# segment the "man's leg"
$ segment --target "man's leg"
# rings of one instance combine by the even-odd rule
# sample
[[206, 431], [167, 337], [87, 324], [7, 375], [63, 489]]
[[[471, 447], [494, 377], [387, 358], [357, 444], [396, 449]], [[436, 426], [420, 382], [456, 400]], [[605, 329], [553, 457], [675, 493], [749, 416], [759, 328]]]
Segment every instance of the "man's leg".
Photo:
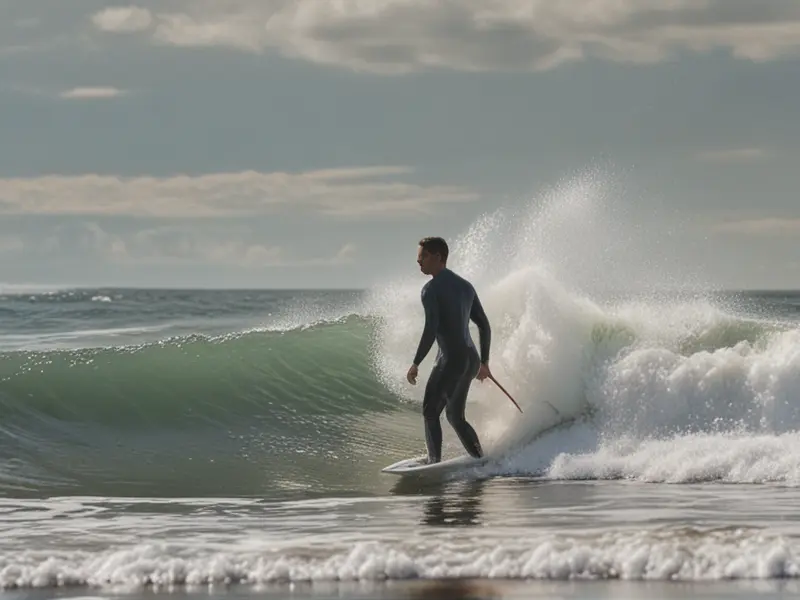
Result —
[[471, 384], [478, 372], [480, 364], [478, 355], [471, 353], [468, 359], [464, 361], [460, 375], [447, 398], [446, 413], [448, 421], [454, 429], [467, 452], [474, 458], [479, 458], [483, 456], [483, 452], [477, 434], [472, 427], [466, 420], [465, 415], [466, 401]]
[[443, 364], [437, 362], [434, 366], [426, 386], [422, 408], [425, 428], [425, 433], [428, 456], [428, 464], [438, 463], [441, 459], [443, 436], [440, 418], [446, 404], [446, 399], [442, 387]]

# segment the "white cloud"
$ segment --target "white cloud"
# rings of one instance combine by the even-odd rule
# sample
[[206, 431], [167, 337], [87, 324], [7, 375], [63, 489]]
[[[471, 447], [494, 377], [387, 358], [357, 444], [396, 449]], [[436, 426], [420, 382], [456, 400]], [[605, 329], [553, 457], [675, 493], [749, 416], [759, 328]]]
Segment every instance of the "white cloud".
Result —
[[77, 87], [72, 89], [61, 92], [59, 96], [64, 99], [104, 99], [113, 98], [124, 94], [124, 91], [113, 87]]
[[16, 93], [52, 99], [57, 98], [69, 100], [111, 99], [128, 93], [128, 91], [113, 87], [77, 87], [69, 89], [61, 90], [50, 88], [43, 86], [37, 86], [24, 83], [9, 83], [6, 88]]
[[118, 33], [131, 33], [145, 30], [149, 28], [153, 20], [150, 11], [146, 9], [133, 6], [126, 7], [113, 7], [107, 8], [97, 13], [92, 16], [92, 21], [95, 26], [102, 31]]
[[370, 167], [334, 169], [296, 173], [250, 171], [187, 176], [122, 178], [108, 175], [54, 176], [0, 179], [0, 214], [62, 214], [146, 216], [168, 218], [235, 216], [270, 214], [280, 210], [299, 210], [343, 218], [412, 216], [433, 214], [438, 204], [469, 202], [477, 199], [477, 195], [467, 190], [448, 186], [424, 186], [388, 177], [411, 172], [407, 167]]
[[93, 16], [94, 25], [105, 31], [132, 31], [133, 25], [121, 27], [136, 15], [136, 30], [144, 31], [157, 43], [186, 47], [223, 46], [249, 52], [279, 51], [285, 55], [320, 63], [382, 73], [399, 73], [435, 67], [469, 70], [542, 70], [591, 57], [623, 62], [646, 63], [664, 60], [681, 51], [702, 52], [725, 49], [738, 58], [761, 61], [800, 52], [800, 4], [794, 0], [773, 0], [768, 3], [734, 0], [663, 0], [654, 3], [637, 0], [439, 0], [339, 0], [328, 2], [317, 0], [231, 0], [224, 2], [169, 0], [147, 8], [107, 9]]
[[766, 158], [766, 153], [764, 149], [760, 148], [735, 148], [733, 149], [726, 149], [701, 152], [697, 154], [697, 159], [702, 162], [725, 163], [735, 163], [752, 162]]
[[734, 220], [716, 224], [712, 228], [714, 232], [718, 233], [748, 235], [749, 236], [778, 236], [782, 235], [795, 236], [800, 236], [800, 218], [763, 218], [759, 219], [752, 219]]

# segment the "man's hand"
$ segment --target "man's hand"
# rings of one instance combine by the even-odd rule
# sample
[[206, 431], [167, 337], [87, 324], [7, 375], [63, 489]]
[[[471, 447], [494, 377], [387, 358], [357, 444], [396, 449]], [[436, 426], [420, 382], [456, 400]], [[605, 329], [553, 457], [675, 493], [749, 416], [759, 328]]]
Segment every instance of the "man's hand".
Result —
[[418, 374], [418, 369], [417, 365], [412, 365], [409, 369], [407, 375], [407, 379], [412, 385], [416, 385], [416, 381]]
[[481, 382], [492, 375], [487, 363], [481, 363], [478, 373], [476, 377]]

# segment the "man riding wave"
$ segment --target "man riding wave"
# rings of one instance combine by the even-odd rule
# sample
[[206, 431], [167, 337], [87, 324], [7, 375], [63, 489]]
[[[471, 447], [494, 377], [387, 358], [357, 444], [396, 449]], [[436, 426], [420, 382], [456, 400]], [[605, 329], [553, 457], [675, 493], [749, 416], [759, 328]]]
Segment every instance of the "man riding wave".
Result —
[[[422, 289], [421, 298], [425, 316], [425, 324], [414, 360], [407, 374], [408, 381], [415, 386], [419, 366], [430, 350], [435, 339], [439, 348], [434, 366], [426, 386], [423, 403], [423, 413], [429, 465], [441, 461], [442, 433], [440, 418], [443, 410], [467, 452], [474, 458], [482, 458], [483, 452], [477, 434], [465, 418], [467, 396], [473, 379], [483, 380], [492, 376], [488, 365], [491, 340], [491, 328], [476, 291], [471, 283], [446, 267], [449, 251], [446, 241], [440, 237], [425, 237], [419, 243], [417, 261], [423, 274], [433, 276]], [[476, 348], [470, 334], [469, 321], [475, 322], [479, 330], [480, 352]]]

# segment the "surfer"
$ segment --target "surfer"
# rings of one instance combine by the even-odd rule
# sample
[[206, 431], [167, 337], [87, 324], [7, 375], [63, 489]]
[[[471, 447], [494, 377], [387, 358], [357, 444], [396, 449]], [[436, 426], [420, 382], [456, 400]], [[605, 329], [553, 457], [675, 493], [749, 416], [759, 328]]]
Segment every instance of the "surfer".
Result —
[[[426, 237], [419, 241], [417, 261], [422, 272], [433, 277], [422, 287], [421, 298], [425, 314], [425, 325], [412, 366], [408, 369], [407, 378], [412, 385], [416, 384], [418, 368], [436, 340], [439, 348], [434, 366], [426, 386], [423, 403], [423, 413], [429, 464], [440, 462], [442, 442], [441, 413], [446, 409], [446, 417], [471, 457], [481, 458], [483, 453], [477, 434], [464, 416], [468, 392], [473, 379], [483, 380], [491, 375], [488, 365], [491, 336], [490, 324], [473, 285], [446, 267], [449, 251], [446, 241], [440, 237]], [[469, 330], [470, 319], [478, 325], [480, 341], [480, 355], [476, 349]]]

